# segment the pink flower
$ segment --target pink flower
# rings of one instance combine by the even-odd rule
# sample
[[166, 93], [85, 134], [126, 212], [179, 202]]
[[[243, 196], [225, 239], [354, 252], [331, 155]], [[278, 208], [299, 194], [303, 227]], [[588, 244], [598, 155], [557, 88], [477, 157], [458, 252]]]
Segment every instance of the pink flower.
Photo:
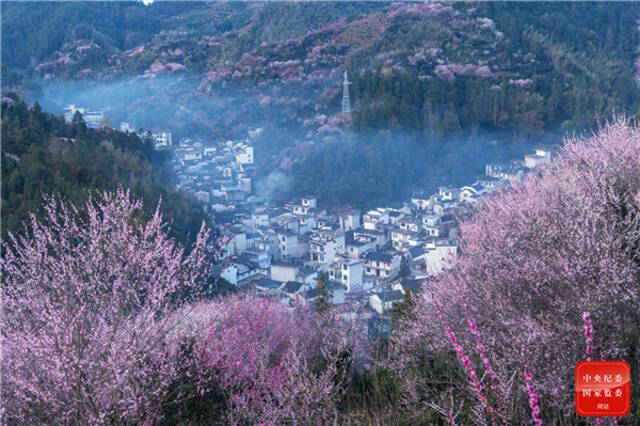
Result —
[[542, 426], [543, 423], [540, 417], [541, 412], [539, 398], [534, 388], [533, 383], [533, 375], [529, 370], [528, 363], [525, 362], [524, 369], [524, 379], [527, 391], [529, 398], [529, 403], [531, 410], [531, 415], [533, 423], [537, 426]]
[[592, 348], [592, 340], [593, 342], [592, 334], [593, 330], [592, 325], [590, 320], [590, 316], [589, 312], [584, 312], [582, 318], [583, 318], [584, 326], [585, 348], [585, 355], [587, 360], [591, 360]]

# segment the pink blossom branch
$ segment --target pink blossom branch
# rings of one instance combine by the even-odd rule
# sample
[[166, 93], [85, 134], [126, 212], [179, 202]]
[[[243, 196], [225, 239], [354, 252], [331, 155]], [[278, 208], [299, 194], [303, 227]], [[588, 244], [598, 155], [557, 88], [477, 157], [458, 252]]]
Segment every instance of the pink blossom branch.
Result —
[[592, 348], [592, 343], [593, 339], [592, 335], [593, 333], [593, 329], [591, 321], [589, 312], [584, 312], [582, 316], [584, 324], [585, 351], [585, 355], [587, 360], [591, 360]]
[[465, 354], [464, 347], [460, 344], [454, 331], [450, 328], [433, 292], [430, 293], [432, 302], [441, 321], [444, 327], [445, 332], [468, 379], [475, 394], [487, 413], [491, 413], [495, 410], [488, 404], [488, 399], [484, 391], [484, 387], [480, 381], [474, 366], [469, 357]]

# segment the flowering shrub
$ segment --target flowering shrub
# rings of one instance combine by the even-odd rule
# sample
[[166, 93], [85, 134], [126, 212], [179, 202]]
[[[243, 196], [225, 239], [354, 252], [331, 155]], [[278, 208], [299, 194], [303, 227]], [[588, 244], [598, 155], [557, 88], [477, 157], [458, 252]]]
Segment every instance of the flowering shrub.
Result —
[[396, 2], [389, 7], [390, 11], [388, 14], [388, 18], [395, 18], [405, 16], [410, 16], [430, 18], [442, 15], [448, 15], [454, 13], [454, 9], [450, 6], [446, 4], [437, 2], [413, 3]]
[[82, 210], [51, 199], [45, 206], [45, 219], [39, 223], [33, 216], [24, 235], [11, 237], [3, 246], [5, 253], [1, 263], [3, 276], [2, 387], [4, 422], [24, 424], [49, 424], [53, 419], [62, 424], [97, 424], [154, 421], [158, 415], [160, 400], [177, 371], [174, 352], [165, 336], [173, 325], [164, 320], [176, 307], [195, 296], [206, 275], [204, 249], [208, 233], [200, 231], [193, 249], [187, 256], [183, 248], [167, 236], [159, 211], [148, 221], [141, 220], [142, 204], [123, 190], [113, 194], [106, 193], [87, 202]]
[[434, 73], [439, 77], [448, 81], [454, 80], [456, 76], [487, 78], [492, 75], [489, 67], [485, 65], [467, 64], [461, 64], [453, 63], [451, 64], [436, 65]]
[[196, 311], [198, 316], [196, 330], [205, 330], [196, 337], [198, 351], [202, 356], [195, 361], [199, 364], [198, 369], [206, 380], [201, 383], [202, 388], [208, 387], [207, 379], [220, 387], [226, 396], [228, 420], [232, 423], [257, 423], [266, 424], [330, 422], [335, 414], [336, 406], [343, 388], [354, 348], [353, 335], [338, 320], [329, 316], [319, 316], [311, 310], [300, 307], [292, 310], [280, 302], [244, 296], [235, 296], [216, 302], [199, 306]]
[[[572, 376], [576, 361], [593, 356], [615, 359], [628, 359], [637, 341], [640, 303], [640, 130], [632, 123], [619, 119], [588, 139], [569, 138], [555, 161], [540, 173], [531, 173], [523, 183], [487, 200], [474, 217], [462, 224], [461, 256], [452, 270], [433, 283], [429, 283], [433, 296], [416, 308], [416, 313], [395, 341], [392, 367], [406, 375], [427, 352], [440, 353], [452, 344], [459, 359], [462, 351], [475, 347], [482, 369], [476, 374], [484, 390], [493, 376], [498, 377], [497, 398], [515, 401], [508, 414], [511, 421], [531, 416], [537, 425], [545, 415], [544, 406], [561, 418], [573, 416]], [[468, 382], [477, 390], [482, 389], [471, 375], [471, 367], [462, 359]], [[414, 390], [422, 384], [415, 375], [404, 384]], [[594, 332], [600, 337], [596, 346], [591, 339]], [[512, 379], [521, 385], [512, 388]]]

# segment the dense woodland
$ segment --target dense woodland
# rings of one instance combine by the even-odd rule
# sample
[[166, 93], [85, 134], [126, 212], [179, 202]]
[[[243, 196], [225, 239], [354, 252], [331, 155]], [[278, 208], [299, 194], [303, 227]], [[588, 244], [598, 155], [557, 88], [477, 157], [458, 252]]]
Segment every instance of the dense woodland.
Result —
[[401, 132], [377, 132], [369, 130], [358, 134], [348, 134], [335, 143], [314, 145], [304, 157], [291, 167], [291, 185], [282, 188], [279, 195], [283, 201], [292, 196], [298, 196], [310, 193], [318, 194], [320, 202], [328, 206], [341, 206], [348, 204], [360, 208], [372, 208], [391, 202], [402, 202], [408, 200], [414, 192], [422, 192], [428, 195], [436, 191], [439, 186], [461, 186], [473, 184], [476, 178], [485, 173], [484, 164], [506, 162], [520, 158], [531, 150], [531, 146], [551, 145], [559, 142], [560, 138], [553, 134], [538, 135], [534, 138], [514, 138], [509, 134], [494, 132], [481, 132], [470, 135], [442, 137], [438, 136], [428, 136], [418, 139]]
[[[24, 73], [24, 84], [43, 75], [38, 66], [49, 62], [51, 75], [63, 79], [81, 79], [89, 69], [98, 78], [138, 75], [154, 64], [172, 61], [195, 80], [217, 74], [235, 85], [263, 86], [265, 96], [272, 85], [290, 81], [286, 67], [276, 73], [274, 64], [305, 62], [305, 69], [294, 73], [301, 83], [327, 75], [334, 68], [349, 68], [354, 85], [352, 95], [357, 108], [355, 128], [396, 128], [413, 135], [447, 135], [475, 130], [507, 130], [522, 135], [581, 130], [614, 113], [636, 115], [640, 101], [640, 91], [635, 83], [635, 63], [640, 36], [636, 24], [640, 11], [636, 3], [508, 3], [448, 4], [446, 13], [426, 8], [418, 15], [411, 3], [395, 8], [386, 3], [312, 3], [224, 4], [161, 2], [150, 7], [134, 3], [46, 3], [34, 9], [31, 4], [4, 4], [2, 45], [6, 70]], [[339, 103], [340, 91], [331, 89], [318, 100], [324, 113], [334, 112]], [[309, 91], [291, 84], [279, 93], [290, 98], [309, 98]], [[21, 84], [14, 75], [2, 85]], [[182, 50], [181, 56], [170, 56], [175, 48]], [[144, 46], [142, 53], [134, 55], [132, 49]], [[339, 83], [330, 79], [324, 82], [327, 86]], [[216, 41], [209, 47], [207, 36]]]
[[94, 61], [104, 61], [107, 54], [115, 49], [126, 49], [148, 39], [161, 27], [161, 19], [187, 9], [179, 2], [159, 4], [152, 14], [148, 8], [133, 2], [95, 2], [90, 4], [81, 2], [42, 3], [35, 7], [17, 2], [8, 2], [3, 5], [2, 25], [4, 30], [2, 38], [3, 64], [16, 69], [23, 70], [27, 69], [37, 61], [44, 59], [63, 44], [79, 39], [88, 39], [106, 48], [100, 55], [93, 58]]
[[108, 129], [89, 129], [78, 114], [72, 123], [67, 124], [62, 117], [52, 115], [41, 110], [37, 103], [32, 108], [18, 98], [11, 103], [5, 98], [2, 108], [2, 237], [6, 238], [7, 232], [21, 230], [21, 222], [25, 220], [30, 212], [40, 214], [45, 195], [60, 195], [64, 200], [76, 203], [85, 201], [90, 194], [106, 190], [113, 191], [120, 187], [130, 189], [132, 193], [146, 201], [147, 213], [152, 213], [158, 201], [162, 200], [162, 210], [172, 222], [172, 234], [184, 242], [195, 235], [205, 217], [201, 207], [192, 197], [173, 188], [171, 174], [166, 168], [167, 153], [155, 152], [150, 142], [142, 141], [137, 135]]
[[[354, 75], [354, 97], [359, 100], [358, 127], [377, 127], [398, 126], [412, 133], [447, 134], [478, 128], [490, 130], [508, 129], [521, 134], [534, 134], [551, 130], [570, 131], [584, 129], [596, 121], [610, 116], [612, 112], [636, 114], [640, 103], [640, 90], [636, 84], [634, 64], [640, 37], [636, 24], [640, 10], [637, 4], [587, 3], [488, 2], [476, 4], [479, 15], [491, 18], [504, 37], [497, 47], [487, 48], [499, 67], [500, 78], [465, 77], [448, 80], [439, 78], [420, 79], [424, 69], [419, 66], [399, 69], [381, 68]], [[437, 23], [420, 25], [410, 22], [411, 32], [404, 24], [390, 29], [387, 44], [378, 47], [382, 51], [413, 37], [419, 43], [420, 32], [426, 32], [431, 39], [443, 40], [441, 48], [459, 52], [461, 63], [473, 43], [484, 43], [481, 39], [469, 39], [454, 47], [445, 28]], [[517, 75], [528, 77], [519, 84], [509, 83], [509, 79], [518, 79]], [[351, 64], [357, 70], [363, 63], [356, 58]]]

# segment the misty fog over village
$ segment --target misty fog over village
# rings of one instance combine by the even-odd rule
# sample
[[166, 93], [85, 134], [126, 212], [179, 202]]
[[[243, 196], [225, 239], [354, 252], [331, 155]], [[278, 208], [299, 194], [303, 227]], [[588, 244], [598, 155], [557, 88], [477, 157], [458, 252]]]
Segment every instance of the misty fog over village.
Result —
[[[548, 147], [540, 148], [522, 158], [505, 163], [485, 164], [485, 173], [462, 187], [440, 186], [435, 194], [416, 189], [409, 199], [363, 211], [349, 206], [326, 208], [319, 204], [317, 194], [309, 194], [278, 205], [255, 191], [257, 138], [264, 132], [262, 128], [247, 128], [246, 137], [235, 140], [210, 140], [183, 138], [175, 142], [170, 128], [155, 133], [136, 127], [135, 123], [121, 122], [118, 130], [138, 134], [141, 140], [150, 142], [156, 150], [170, 152], [178, 187], [191, 193], [213, 219], [224, 243], [218, 257], [215, 272], [231, 286], [271, 299], [276, 299], [288, 306], [313, 303], [320, 297], [327, 297], [341, 315], [358, 324], [363, 333], [374, 339], [388, 337], [394, 305], [402, 303], [410, 293], [419, 294], [433, 277], [445, 270], [458, 254], [459, 237], [458, 220], [470, 216], [475, 206], [493, 193], [522, 180], [526, 174], [551, 163], [552, 154]], [[106, 110], [90, 110], [74, 105], [66, 105], [65, 119], [71, 122], [75, 113], [80, 112], [89, 127], [111, 126]], [[340, 121], [345, 127], [350, 124], [352, 111], [347, 71], [343, 75]]]

